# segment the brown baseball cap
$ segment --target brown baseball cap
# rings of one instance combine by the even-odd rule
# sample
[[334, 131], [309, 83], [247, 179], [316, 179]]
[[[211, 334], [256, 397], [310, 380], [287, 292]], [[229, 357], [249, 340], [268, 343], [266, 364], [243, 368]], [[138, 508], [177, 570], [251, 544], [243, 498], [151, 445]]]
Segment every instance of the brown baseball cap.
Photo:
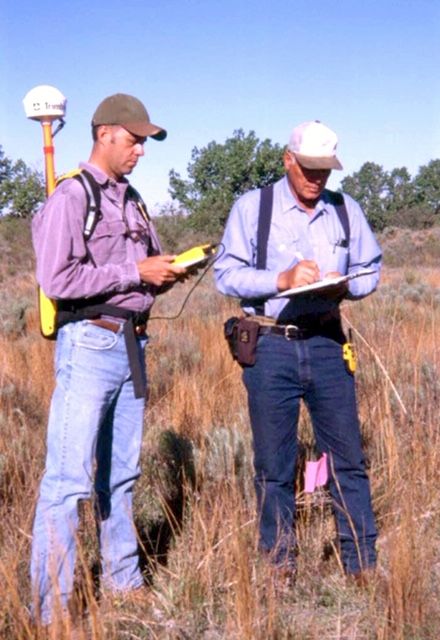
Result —
[[105, 125], [120, 125], [135, 136], [148, 136], [158, 140], [162, 140], [166, 138], [167, 134], [166, 130], [152, 123], [145, 107], [141, 101], [130, 95], [118, 93], [106, 98], [99, 104], [92, 118], [92, 126]]

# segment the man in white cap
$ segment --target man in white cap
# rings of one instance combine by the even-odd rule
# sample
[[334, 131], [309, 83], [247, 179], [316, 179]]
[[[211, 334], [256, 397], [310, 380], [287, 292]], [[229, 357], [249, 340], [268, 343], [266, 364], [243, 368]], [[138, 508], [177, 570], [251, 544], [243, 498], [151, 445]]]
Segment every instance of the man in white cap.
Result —
[[[221, 293], [239, 298], [248, 323], [225, 325], [233, 340], [236, 357], [243, 367], [243, 380], [247, 391], [253, 438], [255, 477], [261, 550], [266, 553], [279, 575], [290, 577], [295, 573], [295, 512], [294, 483], [297, 452], [297, 428], [300, 400], [304, 400], [311, 415], [318, 453], [327, 455], [330, 488], [336, 520], [341, 558], [346, 573], [362, 583], [373, 571], [376, 561], [375, 543], [377, 535], [362, 447], [356, 403], [352, 361], [343, 358], [345, 339], [340, 320], [339, 305], [342, 299], [360, 299], [373, 292], [378, 284], [381, 259], [381, 252], [361, 208], [350, 196], [329, 191], [325, 187], [332, 169], [343, 169], [336, 155], [337, 138], [334, 132], [318, 121], [302, 123], [293, 130], [284, 154], [285, 176], [273, 185], [246, 193], [233, 206], [223, 237], [224, 252], [215, 264], [216, 284]], [[322, 279], [356, 274], [362, 271], [367, 274], [319, 290], [315, 284]], [[306, 285], [314, 285], [310, 291], [294, 290]]]

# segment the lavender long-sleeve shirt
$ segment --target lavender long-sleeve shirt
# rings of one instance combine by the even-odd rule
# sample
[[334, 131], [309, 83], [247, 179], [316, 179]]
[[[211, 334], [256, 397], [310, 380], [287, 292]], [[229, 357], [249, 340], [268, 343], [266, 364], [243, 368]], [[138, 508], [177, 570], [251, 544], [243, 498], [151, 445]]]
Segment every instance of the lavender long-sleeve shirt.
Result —
[[136, 263], [149, 255], [157, 255], [161, 252], [159, 240], [152, 224], [145, 222], [133, 200], [123, 203], [129, 182], [124, 179], [117, 182], [111, 179], [98, 168], [88, 163], [81, 163], [80, 167], [91, 173], [101, 187], [101, 218], [87, 244], [84, 238], [84, 229], [87, 212], [87, 198], [83, 187], [76, 179], [67, 179], [61, 183], [36, 214], [32, 222], [33, 241], [37, 262], [36, 277], [46, 296], [55, 299], [85, 299], [108, 293], [107, 303], [136, 311], [146, 311], [153, 305], [155, 287], [141, 283]]

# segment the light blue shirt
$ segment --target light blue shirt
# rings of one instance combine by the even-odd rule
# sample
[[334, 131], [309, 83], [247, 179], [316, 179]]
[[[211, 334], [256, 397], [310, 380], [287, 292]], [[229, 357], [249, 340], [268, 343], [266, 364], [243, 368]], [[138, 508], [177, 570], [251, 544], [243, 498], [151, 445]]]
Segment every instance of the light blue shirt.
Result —
[[239, 198], [232, 208], [224, 233], [219, 257], [214, 266], [217, 287], [223, 294], [240, 298], [242, 306], [247, 313], [256, 313], [253, 298], [266, 298], [264, 315], [280, 319], [293, 319], [300, 315], [312, 313], [323, 313], [337, 307], [337, 302], [328, 300], [318, 295], [298, 295], [291, 298], [272, 298], [278, 293], [277, 280], [279, 273], [292, 267], [302, 258], [316, 261], [322, 277], [331, 272], [338, 272], [343, 275], [367, 269], [374, 270], [373, 274], [359, 277], [349, 281], [347, 298], [358, 299], [366, 296], [374, 291], [378, 284], [381, 262], [381, 251], [361, 208], [349, 195], [344, 194], [350, 228], [350, 247], [344, 247], [345, 235], [335, 208], [329, 204], [327, 190], [323, 192], [312, 215], [300, 207], [289, 186], [286, 176], [274, 184], [272, 218], [268, 242], [266, 270], [256, 270], [256, 244], [260, 197], [260, 190], [250, 191]]

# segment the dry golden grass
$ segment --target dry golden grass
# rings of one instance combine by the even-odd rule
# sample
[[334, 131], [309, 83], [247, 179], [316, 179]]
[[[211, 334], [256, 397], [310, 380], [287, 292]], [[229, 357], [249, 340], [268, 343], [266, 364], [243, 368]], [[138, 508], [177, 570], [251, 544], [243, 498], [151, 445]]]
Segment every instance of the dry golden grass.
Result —
[[[233, 302], [220, 298], [208, 282], [199, 286], [181, 317], [173, 321], [151, 321], [148, 363], [151, 384], [143, 450], [143, 475], [136, 488], [135, 511], [151, 598], [144, 604], [124, 604], [103, 608], [90, 572], [97, 559], [91, 511], [83, 510], [78, 591], [89, 613], [76, 637], [101, 639], [308, 640], [436, 640], [440, 635], [440, 525], [439, 330], [440, 305], [436, 297], [440, 271], [431, 268], [417, 271], [392, 269], [385, 272], [382, 287], [373, 297], [343, 307], [346, 326], [352, 325], [358, 354], [358, 395], [364, 442], [370, 467], [374, 506], [379, 528], [379, 576], [369, 589], [361, 591], [345, 581], [334, 542], [335, 534], [327, 493], [305, 496], [298, 481], [298, 523], [299, 559], [298, 580], [293, 588], [280, 588], [256, 550], [256, 528], [252, 479], [252, 455], [245, 396], [238, 366], [232, 362], [222, 336], [222, 321], [238, 310]], [[43, 637], [41, 629], [32, 627], [28, 607], [30, 598], [28, 572], [32, 515], [44, 460], [45, 423], [52, 384], [52, 345], [39, 338], [34, 309], [26, 315], [26, 331], [20, 335], [0, 334], [1, 373], [0, 406], [0, 638], [20, 640]], [[175, 315], [187, 289], [181, 286], [160, 300], [153, 315]], [[302, 412], [300, 434], [306, 451], [314, 445], [308, 419]], [[61, 623], [51, 636], [58, 639], [70, 637], [70, 630]]]

